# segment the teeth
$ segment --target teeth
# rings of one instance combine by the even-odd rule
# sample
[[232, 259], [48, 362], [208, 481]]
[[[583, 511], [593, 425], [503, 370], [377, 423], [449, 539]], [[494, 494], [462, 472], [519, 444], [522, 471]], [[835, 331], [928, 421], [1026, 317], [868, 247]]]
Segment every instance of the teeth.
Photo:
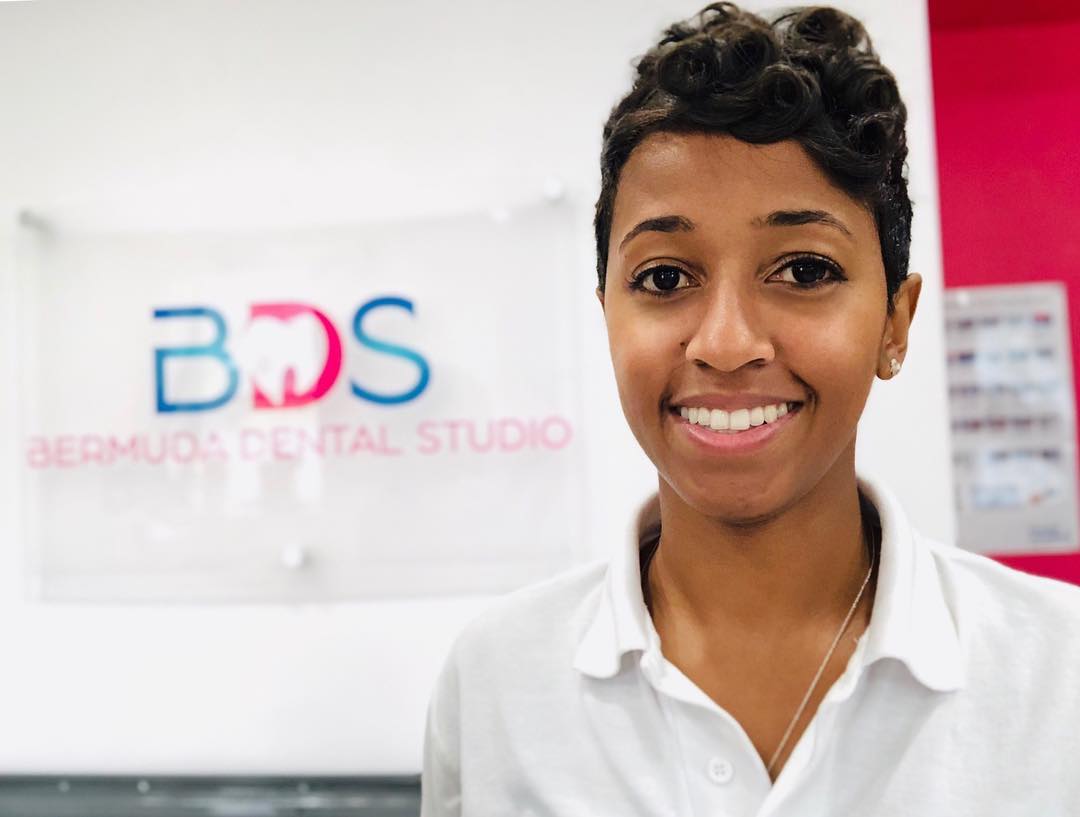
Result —
[[728, 412], [720, 409], [711, 409], [704, 407], [679, 407], [680, 415], [690, 423], [699, 425], [717, 431], [741, 431], [764, 424], [772, 424], [789, 413], [788, 403], [779, 403]]

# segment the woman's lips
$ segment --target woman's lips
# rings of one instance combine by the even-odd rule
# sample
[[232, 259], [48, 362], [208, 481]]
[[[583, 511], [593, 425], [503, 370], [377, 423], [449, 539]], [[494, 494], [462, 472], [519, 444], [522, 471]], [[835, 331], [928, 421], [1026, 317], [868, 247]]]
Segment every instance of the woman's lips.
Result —
[[786, 412], [769, 422], [759, 421], [759, 424], [744, 428], [745, 418], [737, 412], [728, 413], [727, 429], [714, 430], [711, 426], [700, 425], [696, 422], [691, 423], [687, 417], [683, 417], [679, 408], [674, 408], [668, 413], [680, 432], [696, 445], [716, 453], [748, 453], [762, 448], [793, 423], [800, 414], [803, 403], [787, 403]]

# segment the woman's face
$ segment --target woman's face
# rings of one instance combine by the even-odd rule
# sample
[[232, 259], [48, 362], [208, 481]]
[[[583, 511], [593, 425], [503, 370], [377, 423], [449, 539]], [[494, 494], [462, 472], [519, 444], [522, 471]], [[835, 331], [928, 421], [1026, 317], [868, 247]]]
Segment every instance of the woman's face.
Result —
[[890, 357], [903, 361], [908, 325], [918, 295], [919, 279], [913, 275], [900, 291], [893, 314], [887, 315], [885, 277], [873, 215], [862, 205], [834, 186], [794, 141], [756, 147], [727, 136], [659, 133], [639, 144], [623, 169], [614, 205], [605, 290], [600, 294], [622, 407], [633, 433], [666, 482], [689, 505], [708, 515], [743, 524], [770, 518], [808, 495], [828, 474], [853, 473], [856, 426], [876, 373], [888, 377]]

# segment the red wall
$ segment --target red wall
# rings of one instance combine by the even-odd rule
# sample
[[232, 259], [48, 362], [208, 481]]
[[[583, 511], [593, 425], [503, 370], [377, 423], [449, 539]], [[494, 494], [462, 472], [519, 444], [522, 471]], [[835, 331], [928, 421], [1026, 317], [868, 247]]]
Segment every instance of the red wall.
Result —
[[[1037, 2], [1041, 13], [1035, 22], [1016, 22], [1017, 4], [974, 3], [963, 0], [931, 1], [930, 11], [945, 286], [961, 286], [1051, 280], [1067, 282], [1073, 351], [1074, 385], [1080, 386], [1080, 19], [1079, 3]], [[1013, 567], [1080, 583], [1080, 553], [1074, 554], [1001, 558]], [[1010, 14], [1012, 18], [987, 19], [995, 13]]]

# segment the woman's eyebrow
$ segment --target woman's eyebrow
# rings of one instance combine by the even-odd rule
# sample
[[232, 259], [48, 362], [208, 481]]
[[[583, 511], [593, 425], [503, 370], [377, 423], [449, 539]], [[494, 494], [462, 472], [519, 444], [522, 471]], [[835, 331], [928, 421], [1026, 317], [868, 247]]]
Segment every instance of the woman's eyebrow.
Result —
[[668, 233], [675, 232], [684, 232], [694, 230], [694, 225], [690, 220], [682, 216], [673, 215], [645, 219], [631, 229], [620, 242], [619, 248], [620, 252], [626, 244], [632, 239], [643, 232], [652, 231]]
[[826, 225], [836, 228], [850, 238], [854, 237], [851, 231], [839, 218], [826, 211], [820, 210], [784, 210], [772, 212], [763, 218], [759, 217], [753, 220], [757, 226], [796, 226], [813, 223]]

